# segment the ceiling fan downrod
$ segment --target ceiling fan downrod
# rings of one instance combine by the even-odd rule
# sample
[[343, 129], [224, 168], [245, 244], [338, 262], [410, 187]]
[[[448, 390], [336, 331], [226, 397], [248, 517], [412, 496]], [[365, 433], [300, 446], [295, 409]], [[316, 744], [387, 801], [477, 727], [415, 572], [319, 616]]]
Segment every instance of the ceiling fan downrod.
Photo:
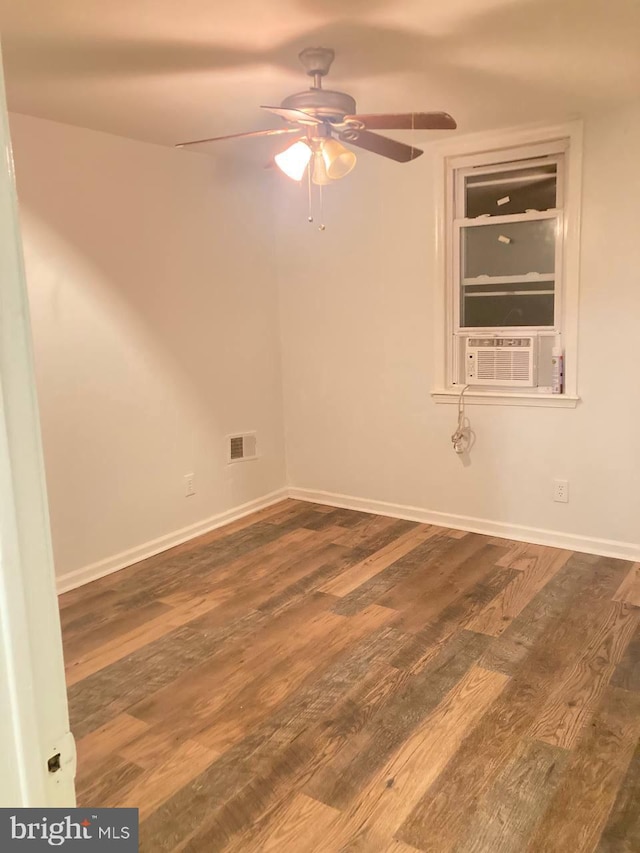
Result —
[[328, 48], [316, 47], [318, 48], [306, 48], [301, 51], [298, 56], [301, 63], [304, 68], [307, 75], [313, 77], [313, 89], [322, 89], [322, 78], [328, 74], [331, 66], [335, 58], [335, 50]]

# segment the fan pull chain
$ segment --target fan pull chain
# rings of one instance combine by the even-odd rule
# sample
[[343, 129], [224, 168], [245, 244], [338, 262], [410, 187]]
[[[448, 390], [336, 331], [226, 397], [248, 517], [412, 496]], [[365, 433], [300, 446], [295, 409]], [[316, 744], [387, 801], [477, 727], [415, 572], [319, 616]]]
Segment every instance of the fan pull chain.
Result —
[[312, 190], [311, 169], [309, 166], [307, 170], [308, 186], [308, 222], [313, 224], [312, 201]]
[[325, 231], [324, 217], [323, 206], [323, 187], [321, 183], [319, 186], [319, 198], [320, 216], [320, 220], [321, 224], [319, 226], [319, 231]]

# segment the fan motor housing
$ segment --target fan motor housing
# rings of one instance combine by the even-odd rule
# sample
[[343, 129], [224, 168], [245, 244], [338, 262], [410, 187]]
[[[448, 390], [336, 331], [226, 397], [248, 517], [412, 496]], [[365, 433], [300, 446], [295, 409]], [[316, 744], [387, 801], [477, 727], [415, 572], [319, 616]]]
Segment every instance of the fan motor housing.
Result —
[[356, 103], [354, 98], [346, 93], [323, 89], [311, 89], [291, 95], [284, 99], [281, 104], [283, 108], [300, 110], [323, 119], [340, 120], [346, 115], [352, 115], [356, 113]]

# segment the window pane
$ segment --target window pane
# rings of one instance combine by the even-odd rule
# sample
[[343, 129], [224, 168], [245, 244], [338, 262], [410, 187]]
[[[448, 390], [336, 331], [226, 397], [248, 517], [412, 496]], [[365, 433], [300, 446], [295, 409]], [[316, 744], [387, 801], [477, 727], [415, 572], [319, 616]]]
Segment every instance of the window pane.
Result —
[[533, 272], [544, 274], [555, 273], [555, 249], [556, 219], [545, 219], [534, 221], [464, 227], [461, 236], [462, 242], [463, 278], [474, 278], [481, 275], [498, 276], [508, 276], [523, 275]]
[[[554, 326], [554, 293], [539, 293], [523, 295], [470, 295], [463, 292], [462, 300], [461, 325], [466, 328], [473, 327], [477, 328], [484, 327], [491, 328], [527, 326]], [[553, 282], [547, 284], [547, 290], [553, 289]]]
[[543, 210], [555, 208], [557, 204], [557, 165], [553, 163], [522, 169], [493, 173], [475, 174], [465, 177], [465, 215], [469, 218], [485, 215], [505, 215], [523, 213], [530, 209]]

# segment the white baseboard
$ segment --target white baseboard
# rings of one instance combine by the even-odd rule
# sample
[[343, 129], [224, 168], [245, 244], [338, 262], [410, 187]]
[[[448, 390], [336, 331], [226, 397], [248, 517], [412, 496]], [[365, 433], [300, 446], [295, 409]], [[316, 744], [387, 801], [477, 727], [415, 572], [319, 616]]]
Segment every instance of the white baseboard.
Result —
[[290, 498], [393, 517], [498, 537], [533, 543], [636, 562], [640, 561], [640, 544], [581, 536], [562, 532], [510, 524], [466, 516], [443, 513], [422, 508], [360, 498], [334, 493], [298, 488], [290, 488], [287, 494]]
[[283, 488], [259, 498], [196, 523], [103, 560], [59, 576], [56, 581], [58, 594], [65, 592], [120, 570], [199, 536], [287, 498], [289, 489]]
[[106, 559], [57, 577], [57, 590], [60, 594], [120, 570], [287, 498], [361, 511], [493, 536], [578, 551], [598, 555], [640, 562], [640, 544], [595, 538], [459, 515], [443, 513], [422, 508], [303, 488], [283, 488], [259, 498]]

